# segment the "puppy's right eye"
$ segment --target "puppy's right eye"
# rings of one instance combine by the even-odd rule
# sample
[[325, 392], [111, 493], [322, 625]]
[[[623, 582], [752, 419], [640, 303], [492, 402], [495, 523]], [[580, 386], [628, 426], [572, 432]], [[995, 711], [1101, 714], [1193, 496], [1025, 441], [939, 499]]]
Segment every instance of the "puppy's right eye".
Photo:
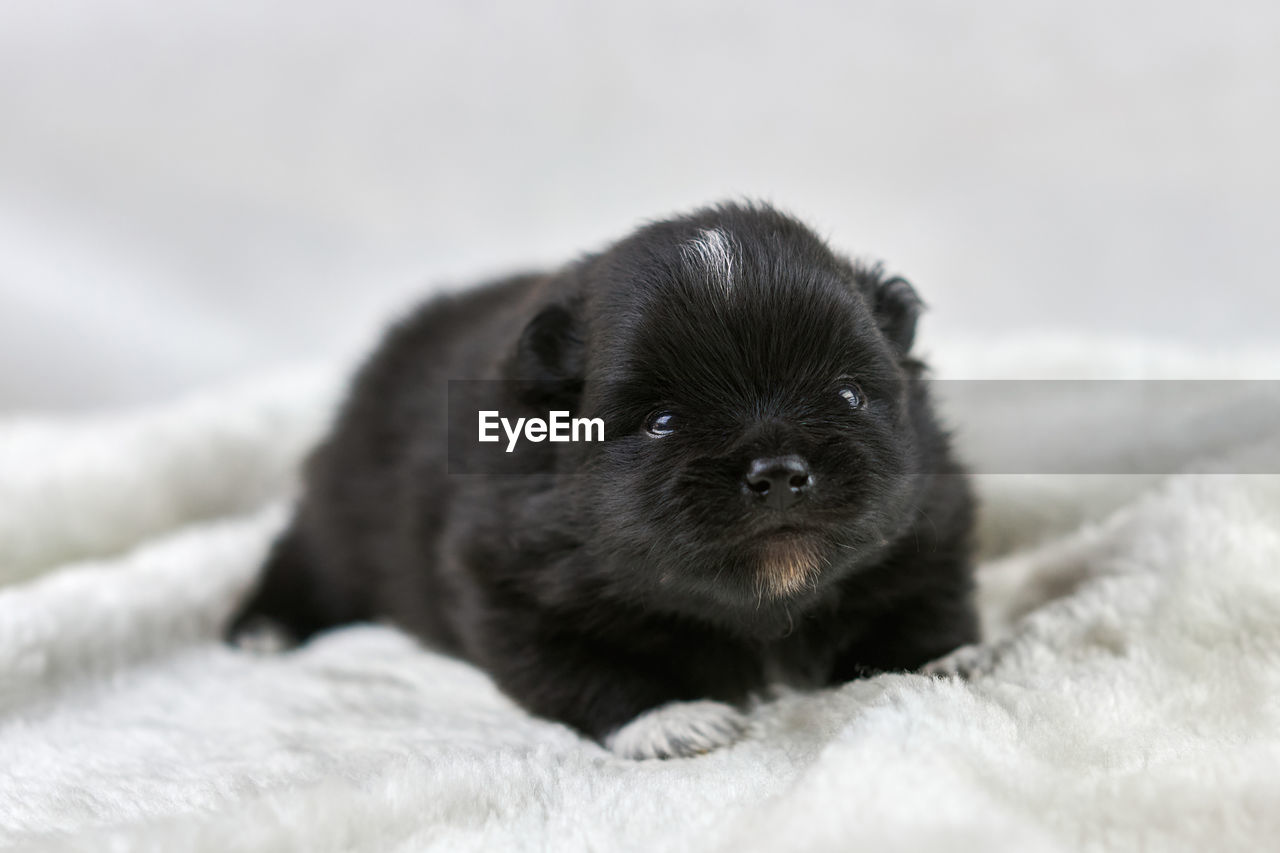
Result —
[[651, 436], [660, 437], [670, 435], [675, 431], [677, 420], [673, 412], [666, 411], [655, 411], [648, 416], [645, 422], [645, 429]]

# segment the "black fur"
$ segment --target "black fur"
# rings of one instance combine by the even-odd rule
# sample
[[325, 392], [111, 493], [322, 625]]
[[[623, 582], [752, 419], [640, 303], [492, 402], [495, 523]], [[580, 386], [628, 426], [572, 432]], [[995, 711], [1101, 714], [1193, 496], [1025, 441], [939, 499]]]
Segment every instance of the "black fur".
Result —
[[[970, 576], [971, 493], [931, 409], [921, 365], [910, 354], [920, 302], [910, 284], [840, 258], [798, 221], [762, 205], [724, 205], [648, 226], [606, 250], [550, 274], [515, 277], [431, 302], [395, 326], [360, 372], [330, 437], [310, 459], [301, 505], [268, 561], [259, 590], [232, 625], [233, 634], [258, 617], [276, 621], [301, 639], [334, 625], [384, 617], [487, 670], [503, 690], [530, 710], [601, 738], [644, 711], [671, 700], [707, 698], [738, 702], [773, 678], [801, 685], [827, 685], [883, 670], [911, 670], [977, 637]], [[537, 444], [538, 471], [523, 477], [450, 476], [446, 470], [447, 384], [449, 379], [537, 379], [555, 401], [606, 421], [606, 443]], [[794, 453], [808, 461], [814, 480], [802, 500], [784, 511], [767, 508], [742, 482], [751, 459]], [[729, 286], [692, 246], [714, 228], [733, 250]], [[676, 413], [677, 431], [661, 438], [645, 432], [646, 417], [657, 408]], [[870, 402], [859, 411], [837, 393], [853, 380]], [[512, 382], [508, 411], [528, 409]]]

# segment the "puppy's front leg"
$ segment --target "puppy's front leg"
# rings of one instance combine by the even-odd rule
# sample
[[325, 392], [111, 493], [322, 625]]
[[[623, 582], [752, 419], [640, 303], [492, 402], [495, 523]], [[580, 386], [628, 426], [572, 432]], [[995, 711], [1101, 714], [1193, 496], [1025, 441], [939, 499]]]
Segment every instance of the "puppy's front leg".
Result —
[[882, 672], [908, 672], [917, 671], [962, 647], [968, 647], [980, 641], [980, 631], [976, 613], [970, 603], [967, 593], [932, 593], [912, 598], [883, 614], [865, 630], [862, 636], [838, 656], [830, 682], [836, 684]]
[[491, 666], [501, 688], [534, 714], [569, 724], [597, 740], [619, 756], [634, 759], [694, 757], [728, 745], [739, 739], [746, 727], [746, 718], [738, 709], [726, 703], [687, 696], [678, 684], [663, 678], [660, 662], [612, 654], [585, 638], [573, 641], [561, 636], [552, 641], [533, 642]]

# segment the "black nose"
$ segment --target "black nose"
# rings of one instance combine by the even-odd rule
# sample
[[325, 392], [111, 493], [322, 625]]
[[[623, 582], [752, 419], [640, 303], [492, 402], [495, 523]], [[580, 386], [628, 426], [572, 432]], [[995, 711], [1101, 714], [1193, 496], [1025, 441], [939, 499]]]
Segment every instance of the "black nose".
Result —
[[768, 506], [778, 509], [785, 509], [801, 497], [812, 482], [808, 466], [804, 459], [796, 455], [760, 458], [752, 462], [744, 480], [748, 490], [760, 496]]

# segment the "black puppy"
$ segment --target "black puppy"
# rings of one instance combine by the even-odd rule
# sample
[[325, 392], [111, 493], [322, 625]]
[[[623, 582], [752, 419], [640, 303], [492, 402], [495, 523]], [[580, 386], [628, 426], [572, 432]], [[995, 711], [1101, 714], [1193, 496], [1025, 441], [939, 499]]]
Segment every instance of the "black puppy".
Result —
[[[743, 726], [735, 705], [766, 684], [828, 685], [880, 671], [911, 670], [977, 638], [970, 574], [971, 492], [930, 407], [921, 363], [909, 356], [921, 301], [906, 282], [844, 260], [799, 222], [764, 205], [721, 205], [645, 227], [609, 248], [550, 274], [515, 277], [429, 303], [397, 325], [362, 369], [329, 438], [311, 458], [297, 515], [271, 554], [259, 589], [231, 626], [234, 635], [264, 617], [301, 639], [338, 624], [384, 617], [487, 670], [503, 690], [534, 713], [571, 724], [623, 755], [638, 757], [693, 755], [733, 741]], [[475, 406], [450, 405], [449, 380], [492, 380], [496, 411], [509, 419], [558, 409], [604, 420], [604, 441], [526, 444], [523, 474], [461, 474], [508, 444], [480, 444]]]

